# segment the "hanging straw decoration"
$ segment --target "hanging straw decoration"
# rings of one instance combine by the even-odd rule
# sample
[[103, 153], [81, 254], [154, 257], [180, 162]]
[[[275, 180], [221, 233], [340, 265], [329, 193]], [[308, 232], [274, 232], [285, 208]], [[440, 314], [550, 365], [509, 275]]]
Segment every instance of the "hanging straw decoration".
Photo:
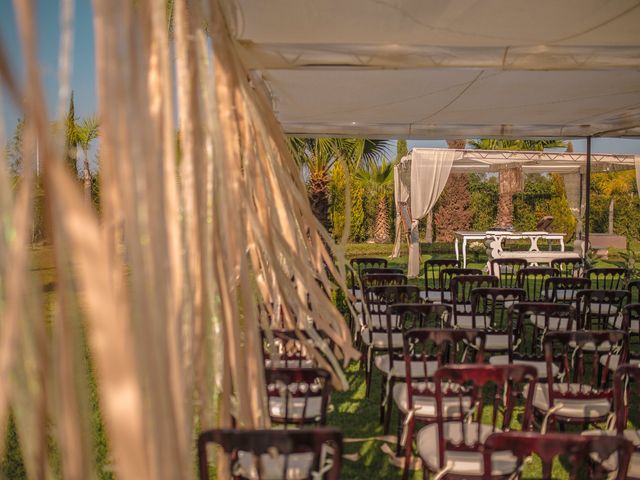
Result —
[[[25, 162], [19, 188], [12, 196], [8, 171], [0, 164], [0, 218], [3, 223], [0, 252], [0, 440], [5, 438], [10, 409], [13, 413], [30, 478], [49, 478], [52, 474], [49, 440], [53, 438], [64, 478], [83, 479], [98, 477], [93, 455], [88, 380], [94, 377], [116, 479], [191, 479], [195, 473], [194, 444], [198, 429], [235, 424], [242, 428], [268, 427], [260, 331], [275, 323], [307, 333], [314, 341], [316, 361], [333, 373], [336, 388], [349, 386], [341, 368], [359, 355], [351, 344], [349, 329], [329, 296], [335, 285], [347, 293], [343, 259], [333, 260], [334, 243], [311, 212], [302, 178], [259, 79], [245, 69], [234, 47], [232, 11], [214, 0], [144, 0], [93, 0], [100, 136], [101, 216], [84, 200], [79, 185], [64, 165], [61, 139], [51, 135], [37, 60], [34, 0], [14, 0], [27, 80], [19, 85], [0, 44], [0, 80], [26, 119], [23, 158], [32, 160], [37, 143], [42, 163], [42, 182], [56, 270], [55, 305], [48, 328], [39, 287], [31, 277], [29, 236], [35, 178], [33, 161]], [[73, 0], [62, 0], [59, 117], [69, 96]], [[326, 335], [336, 347], [330, 351], [321, 337]]]

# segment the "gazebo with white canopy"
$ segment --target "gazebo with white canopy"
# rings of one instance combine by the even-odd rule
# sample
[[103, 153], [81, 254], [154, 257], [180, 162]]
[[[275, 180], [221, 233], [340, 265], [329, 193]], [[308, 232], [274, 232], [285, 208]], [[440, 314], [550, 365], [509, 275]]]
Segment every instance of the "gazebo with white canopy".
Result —
[[[418, 222], [432, 210], [441, 194], [451, 173], [495, 173], [506, 167], [520, 166], [524, 173], [558, 173], [563, 176], [568, 203], [571, 211], [578, 223], [578, 232], [581, 232], [581, 222], [586, 206], [586, 195], [583, 195], [583, 177], [587, 171], [587, 155], [573, 152], [534, 152], [495, 150], [475, 150], [415, 148], [394, 168], [394, 196], [396, 205], [403, 204], [409, 206], [403, 214], [411, 216], [404, 221], [410, 224], [410, 231], [406, 234], [399, 208], [396, 220], [396, 235], [393, 256], [398, 256], [403, 239], [407, 237], [409, 245], [408, 274], [412, 278], [418, 275], [420, 267], [420, 253], [418, 227]], [[590, 166], [596, 171], [607, 171], [636, 168], [637, 183], [640, 187], [640, 155], [592, 154], [590, 160]]]

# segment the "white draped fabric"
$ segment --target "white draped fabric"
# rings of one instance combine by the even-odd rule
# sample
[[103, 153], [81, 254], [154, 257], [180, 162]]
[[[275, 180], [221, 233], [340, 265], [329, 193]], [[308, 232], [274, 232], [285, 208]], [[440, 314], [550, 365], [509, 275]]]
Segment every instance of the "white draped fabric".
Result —
[[[396, 168], [394, 183], [396, 187], [395, 197], [397, 202], [410, 201], [412, 218], [409, 241], [408, 277], [418, 277], [420, 268], [420, 251], [418, 226], [419, 220], [423, 218], [431, 211], [444, 189], [454, 161], [462, 158], [463, 152], [458, 150], [448, 150], [444, 149], [432, 150], [413, 149], [410, 157], [405, 157]], [[397, 226], [401, 227], [401, 231], [396, 233], [396, 242], [393, 256], [398, 256], [403, 233], [401, 224], [397, 221]]]

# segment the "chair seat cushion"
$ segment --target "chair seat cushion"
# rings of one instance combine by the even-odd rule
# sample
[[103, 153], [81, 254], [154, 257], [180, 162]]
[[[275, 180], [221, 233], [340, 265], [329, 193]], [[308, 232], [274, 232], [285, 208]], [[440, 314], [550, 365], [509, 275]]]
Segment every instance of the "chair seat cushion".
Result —
[[[605, 341], [597, 346], [593, 342], [586, 343], [582, 346], [582, 350], [586, 352], [594, 352], [592, 351], [606, 352], [610, 351], [612, 347], [608, 341]], [[568, 343], [571, 348], [576, 348], [576, 342], [572, 341]]]
[[[262, 476], [258, 476], [258, 471], [255, 460], [255, 456], [251, 452], [241, 451], [238, 454], [238, 459], [233, 468], [233, 474], [252, 480], [263, 479], [276, 480], [274, 479], [300, 480], [309, 478], [313, 465], [314, 457], [314, 453], [297, 453], [289, 455], [287, 460], [285, 455], [280, 455], [273, 457], [268, 454], [262, 454], [259, 460], [262, 465]], [[287, 465], [286, 472], [286, 477], [282, 477], [285, 470], [285, 460]]]
[[[375, 329], [388, 329], [388, 322], [386, 314], [369, 314], [367, 318], [363, 311], [359, 316], [361, 324], [369, 326]], [[391, 315], [391, 322], [392, 326], [397, 325], [398, 315]]]
[[[404, 361], [394, 359], [393, 368], [390, 373], [390, 367], [389, 354], [375, 356], [374, 364], [380, 371], [386, 375], [390, 375], [397, 378], [406, 378], [406, 369]], [[437, 360], [425, 362], [417, 361], [411, 362], [411, 372], [412, 378], [423, 378], [433, 376], [438, 367]], [[426, 365], [426, 373], [425, 370], [425, 363]]]
[[[560, 317], [548, 316], [548, 330], [552, 331], [561, 330], [559, 331], [566, 330], [570, 319], [564, 317]], [[535, 314], [530, 316], [530, 322], [534, 325], [539, 329], [544, 330], [546, 327], [545, 319], [546, 321], [545, 315], [541, 314]]]
[[[615, 453], [607, 459], [601, 459], [596, 453], [592, 453], [591, 458], [602, 466], [606, 470], [610, 472], [618, 469], [618, 462], [617, 453]], [[640, 452], [634, 452], [631, 457], [626, 478], [631, 478], [640, 479]], [[623, 435], [627, 440], [631, 441], [636, 449], [640, 444], [640, 432], [633, 429], [628, 429], [623, 431]], [[582, 432], [582, 435], [590, 436], [611, 435], [615, 435], [616, 431], [598, 430], [591, 430]]]
[[[420, 292], [420, 297], [424, 300], [428, 300], [434, 303], [440, 303], [443, 298], [443, 292], [436, 290], [423, 291]], [[444, 301], [450, 301], [451, 297], [451, 293], [448, 291], [444, 291]]]
[[[421, 429], [416, 438], [417, 448], [420, 456], [432, 472], [438, 471], [451, 461], [450, 474], [456, 475], [483, 476], [484, 466], [482, 454], [476, 451], [445, 451], [445, 465], [439, 466], [438, 424], [431, 424]], [[514, 472], [517, 467], [517, 459], [510, 452], [495, 452], [492, 457], [493, 470], [491, 475], [508, 475]], [[458, 422], [447, 422], [443, 425], [445, 438], [454, 443], [461, 444], [463, 439], [462, 424]], [[474, 442], [477, 438], [478, 423], [464, 424], [466, 438], [468, 443]], [[488, 425], [480, 425], [480, 441], [484, 442], [489, 435], [498, 429], [494, 430]]]
[[[620, 356], [613, 354], [611, 355], [600, 355], [600, 364], [605, 366], [608, 357], [609, 363], [608, 368], [613, 371], [617, 370], [619, 364]], [[626, 363], [633, 365], [637, 365], [640, 366], [640, 359], [636, 358], [629, 358]]]
[[288, 397], [288, 410], [287, 403], [284, 397], [273, 396], [269, 398], [269, 412], [271, 417], [293, 419], [299, 419], [303, 418], [308, 420], [319, 419], [321, 415], [322, 399], [320, 396], [310, 396], [307, 400], [303, 397]]
[[[414, 408], [416, 409], [415, 414], [418, 417], [436, 417], [437, 413], [435, 396], [414, 394], [413, 399]], [[407, 385], [405, 382], [394, 385], [392, 395], [395, 403], [401, 412], [405, 414], [408, 412]], [[445, 397], [443, 401], [443, 413], [448, 416], [460, 415], [460, 402], [458, 396], [455, 397]], [[418, 383], [418, 390], [421, 385], [425, 387], [424, 392], [435, 392], [435, 385], [429, 381], [428, 383]], [[470, 397], [464, 396], [462, 400], [463, 411], [467, 411], [470, 407], [471, 403]]]
[[[362, 339], [365, 345], [370, 346], [381, 349], [388, 348], [388, 333], [384, 332], [375, 332], [371, 334], [368, 328], [364, 328], [362, 331]], [[393, 348], [397, 348], [399, 349], [403, 348], [403, 338], [402, 333], [392, 333], [392, 338]]]
[[[454, 317], [455, 326], [458, 328], [473, 328], [473, 319], [471, 314], [456, 313]], [[487, 316], [480, 315], [476, 315], [476, 329], [483, 329], [485, 325], [490, 324], [491, 319]]]
[[[519, 365], [528, 365], [532, 366], [537, 369], [538, 375], [538, 380], [547, 378], [546, 361], [522, 360], [514, 359], [512, 363]], [[508, 355], [494, 355], [489, 359], [489, 363], [493, 365], [509, 365], [509, 360]], [[554, 363], [552, 366], [552, 373], [554, 377], [559, 373], [559, 369]]]
[[[575, 399], [558, 397], [556, 396], [554, 400], [554, 405], [562, 404], [563, 406], [555, 411], [555, 415], [577, 419], [595, 419], [607, 416], [611, 410], [611, 403], [609, 399], [605, 398], [583, 399]], [[549, 409], [548, 384], [537, 383], [533, 401], [533, 407], [542, 412], [547, 412]], [[563, 383], [554, 386], [559, 395], [568, 391], [578, 392], [579, 384], [569, 384]], [[587, 391], [590, 387], [582, 385], [583, 391]], [[525, 396], [527, 386], [525, 386]]]
[[272, 360], [267, 358], [265, 361], [265, 367], [268, 368], [312, 368], [316, 366], [313, 360], [309, 359], [280, 359]]

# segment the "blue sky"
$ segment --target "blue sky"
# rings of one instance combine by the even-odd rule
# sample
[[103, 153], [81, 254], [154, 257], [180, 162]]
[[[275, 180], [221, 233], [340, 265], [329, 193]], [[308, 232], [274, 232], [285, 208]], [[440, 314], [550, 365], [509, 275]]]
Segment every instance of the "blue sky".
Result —
[[[80, 117], [86, 117], [96, 112], [94, 45], [92, 17], [92, 0], [75, 0], [75, 23], [72, 83], [75, 99], [75, 112]], [[48, 103], [49, 117], [54, 118], [58, 94], [57, 68], [59, 40], [59, 0], [36, 0], [38, 14], [39, 52]], [[0, 0], [0, 37], [14, 67], [22, 71], [21, 54], [13, 9], [12, 0]], [[592, 141], [593, 151], [601, 153], [631, 153], [640, 154], [640, 139], [619, 139], [597, 138]], [[7, 96], [3, 94], [5, 134], [5, 138], [12, 133], [20, 114], [7, 102]], [[408, 141], [408, 147], [446, 147], [445, 141]], [[586, 140], [573, 140], [574, 150], [578, 152], [586, 152]]]
[[[74, 92], [75, 112], [80, 117], [86, 117], [96, 112], [94, 44], [91, 0], [75, 0], [75, 21], [73, 66], [72, 77], [72, 88]], [[53, 118], [56, 114], [58, 91], [58, 74], [57, 69], [60, 27], [59, 29], [59, 0], [36, 0], [38, 14], [37, 23], [39, 37], [38, 42], [39, 55], [48, 104], [49, 117]], [[12, 0], [0, 0], [0, 37], [10, 58], [15, 71], [22, 72], [21, 52]], [[9, 104], [8, 97], [3, 93], [5, 134], [12, 133], [20, 114]]]

